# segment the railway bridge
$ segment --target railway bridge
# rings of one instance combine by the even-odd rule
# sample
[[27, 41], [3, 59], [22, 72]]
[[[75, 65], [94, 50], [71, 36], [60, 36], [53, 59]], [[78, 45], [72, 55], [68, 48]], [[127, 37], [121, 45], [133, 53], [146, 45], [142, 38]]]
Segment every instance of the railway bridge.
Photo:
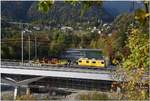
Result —
[[21, 87], [26, 87], [26, 93], [29, 93], [31, 89], [42, 86], [49, 89], [50, 88], [67, 88], [72, 89], [97, 90], [110, 90], [112, 82], [115, 81], [117, 81], [114, 76], [114, 71], [110, 70], [109, 70], [89, 69], [72, 67], [60, 66], [55, 65], [51, 65], [47, 66], [48, 65], [43, 66], [38, 64], [29, 64], [27, 63], [21, 64], [18, 62], [3, 62], [2, 61], [0, 70], [1, 74], [1, 83], [9, 84], [14, 86], [15, 87], [14, 92], [14, 100], [16, 97], [18, 92], [18, 88]]

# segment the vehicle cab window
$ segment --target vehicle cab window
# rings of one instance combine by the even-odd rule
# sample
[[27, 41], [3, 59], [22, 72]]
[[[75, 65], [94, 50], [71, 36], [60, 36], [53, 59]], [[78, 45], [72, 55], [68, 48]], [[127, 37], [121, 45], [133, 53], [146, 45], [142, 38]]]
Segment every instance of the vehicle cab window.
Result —
[[95, 64], [96, 62], [97, 61], [93, 61], [91, 62]]

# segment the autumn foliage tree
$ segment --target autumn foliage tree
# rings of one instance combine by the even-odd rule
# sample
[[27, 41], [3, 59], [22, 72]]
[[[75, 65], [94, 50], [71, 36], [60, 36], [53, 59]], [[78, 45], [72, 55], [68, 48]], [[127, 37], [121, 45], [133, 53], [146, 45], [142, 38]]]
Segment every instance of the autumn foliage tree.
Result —
[[[149, 78], [147, 74], [145, 73], [148, 73], [149, 65], [149, 40], [148, 33], [143, 33], [141, 29], [132, 29], [132, 30], [128, 38], [127, 47], [129, 47], [130, 51], [130, 54], [126, 57], [128, 58], [124, 58], [122, 65], [125, 71], [126, 82], [128, 82], [123, 85], [124, 86], [123, 89], [125, 91], [124, 93], [124, 97], [128, 99], [136, 100], [140, 100], [147, 99], [148, 97], [148, 87], [149, 81], [148, 83]], [[146, 89], [144, 88], [147, 84], [147, 88]]]

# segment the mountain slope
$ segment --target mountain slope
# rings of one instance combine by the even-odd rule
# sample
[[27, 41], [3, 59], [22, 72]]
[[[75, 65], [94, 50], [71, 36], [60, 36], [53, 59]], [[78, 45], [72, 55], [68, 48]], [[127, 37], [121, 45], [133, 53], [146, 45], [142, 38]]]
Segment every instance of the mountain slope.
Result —
[[2, 19], [3, 18], [11, 19], [14, 21], [26, 21], [24, 22], [31, 21], [37, 19], [44, 19], [55, 20], [61, 23], [72, 21], [82, 21], [102, 19], [105, 22], [109, 22], [113, 21], [114, 18], [121, 13], [126, 12], [130, 12], [140, 7], [142, 7], [142, 5], [141, 3], [137, 3], [135, 2], [133, 6], [133, 2], [123, 1], [125, 2], [120, 1], [116, 2], [112, 1], [104, 1], [102, 7], [93, 6], [95, 7], [93, 7], [89, 10], [81, 17], [80, 15], [81, 9], [81, 5], [79, 5], [75, 7], [69, 4], [64, 3], [62, 2], [58, 2], [58, 1], [54, 4], [52, 9], [50, 10], [48, 14], [44, 14], [38, 11], [37, 8], [37, 2], [33, 1], [2, 1], [1, 8]]

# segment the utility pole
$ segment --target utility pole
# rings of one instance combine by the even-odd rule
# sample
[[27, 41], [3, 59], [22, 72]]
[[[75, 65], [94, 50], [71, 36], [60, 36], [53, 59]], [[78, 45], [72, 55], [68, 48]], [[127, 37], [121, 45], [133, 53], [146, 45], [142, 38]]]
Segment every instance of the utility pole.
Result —
[[28, 36], [28, 46], [29, 58], [29, 63], [30, 61], [30, 33]]
[[29, 32], [28, 37], [28, 51], [29, 59], [28, 57], [30, 63], [30, 49], [31, 51], [30, 46], [30, 36], [32, 32], [31, 30], [25, 29], [25, 30], [21, 32], [21, 37], [22, 43], [21, 41], [22, 53], [21, 51], [22, 56], [21, 61], [22, 59], [22, 63], [23, 65], [24, 58], [23, 47], [24, 49], [23, 44], [24, 46], [23, 41], [23, 34], [27, 32], [28, 34]]
[[21, 32], [21, 33], [22, 45], [21, 43], [22, 51], [22, 65], [24, 60], [23, 55], [24, 57], [23, 51], [23, 47], [24, 49], [23, 44], [23, 37], [24, 31]]
[[31, 30], [25, 29], [26, 34], [27, 32], [28, 38], [28, 61], [30, 64], [30, 58], [31, 60], [30, 56], [31, 52], [30, 54], [31, 47], [30, 49], [30, 36], [32, 32]]
[[37, 40], [35, 35], [35, 60], [37, 57]]

